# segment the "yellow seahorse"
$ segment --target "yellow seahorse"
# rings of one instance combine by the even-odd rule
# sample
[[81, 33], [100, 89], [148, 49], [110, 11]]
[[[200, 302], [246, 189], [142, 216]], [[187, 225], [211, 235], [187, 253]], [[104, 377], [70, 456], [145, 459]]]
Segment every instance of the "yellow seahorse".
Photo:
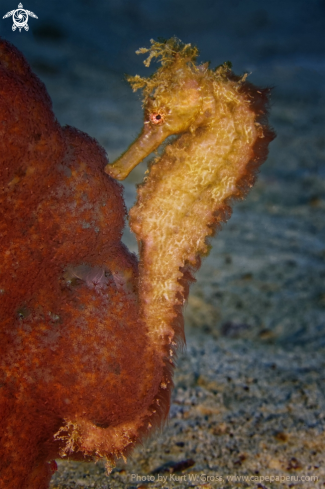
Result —
[[197, 48], [173, 38], [165, 42], [151, 41], [150, 49], [142, 48], [137, 53], [150, 53], [144, 65], [149, 66], [152, 58], [160, 58], [162, 66], [151, 78], [128, 77], [134, 91], [143, 88], [145, 118], [143, 130], [139, 137], [117, 161], [106, 167], [106, 173], [122, 181], [131, 170], [171, 135], [179, 135], [177, 140], [167, 145], [162, 155], [156, 158], [151, 165], [149, 174], [138, 190], [138, 201], [130, 211], [130, 226], [138, 241], [140, 250], [140, 266], [139, 291], [142, 317], [149, 330], [153, 346], [164, 362], [174, 355], [175, 335], [183, 334], [181, 308], [187, 296], [187, 284], [191, 279], [190, 272], [198, 268], [200, 258], [209, 252], [208, 237], [213, 235], [220, 223], [227, 220], [231, 213], [230, 202], [232, 198], [243, 198], [254, 183], [258, 167], [266, 159], [268, 143], [274, 138], [274, 132], [265, 124], [269, 89], [258, 89], [246, 81], [246, 75], [238, 77], [233, 74], [228, 62], [211, 71], [207, 63], [196, 66], [195, 61], [198, 54]]

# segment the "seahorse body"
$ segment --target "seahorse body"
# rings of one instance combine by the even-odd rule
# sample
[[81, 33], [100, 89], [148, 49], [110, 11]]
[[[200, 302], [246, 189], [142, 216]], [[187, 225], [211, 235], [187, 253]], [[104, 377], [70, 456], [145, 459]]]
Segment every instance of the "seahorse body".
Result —
[[266, 159], [268, 145], [275, 135], [266, 122], [269, 89], [261, 90], [246, 82], [246, 76], [236, 77], [226, 63], [213, 71], [205, 64], [198, 66], [194, 62], [198, 53], [196, 48], [183, 44], [175, 38], [163, 43], [152, 42], [151, 48], [139, 52], [150, 52], [149, 61], [154, 57], [161, 57], [162, 67], [150, 78], [130, 77], [134, 89], [144, 88], [145, 123], [143, 131], [139, 138], [122, 157], [113, 164], [106, 167], [107, 172], [120, 179], [124, 178], [130, 170], [171, 134], [179, 134], [178, 139], [166, 147], [162, 155], [154, 160], [144, 184], [138, 189], [138, 201], [130, 211], [130, 225], [140, 245], [140, 264], [139, 291], [142, 317], [148, 327], [152, 342], [163, 362], [172, 361], [176, 344], [174, 335], [183, 335], [181, 308], [187, 296], [192, 271], [200, 265], [200, 258], [209, 252], [208, 237], [213, 235], [221, 222], [225, 222], [231, 215], [230, 201], [234, 198], [243, 198], [254, 183], [258, 167]]

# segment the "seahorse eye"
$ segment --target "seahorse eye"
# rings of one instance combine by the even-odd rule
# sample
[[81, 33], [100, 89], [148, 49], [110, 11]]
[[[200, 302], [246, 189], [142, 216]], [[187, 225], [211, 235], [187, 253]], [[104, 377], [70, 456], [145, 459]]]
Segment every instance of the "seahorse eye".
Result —
[[159, 113], [153, 113], [151, 114], [150, 115], [150, 121], [154, 124], [160, 124], [164, 121], [164, 117], [163, 114]]

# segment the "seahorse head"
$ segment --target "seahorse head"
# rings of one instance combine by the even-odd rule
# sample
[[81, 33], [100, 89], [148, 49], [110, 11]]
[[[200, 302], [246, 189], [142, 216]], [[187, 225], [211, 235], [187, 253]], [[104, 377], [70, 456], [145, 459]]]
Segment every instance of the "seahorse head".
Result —
[[160, 61], [162, 66], [151, 77], [145, 78], [138, 75], [127, 78], [134, 91], [143, 89], [144, 125], [141, 135], [123, 156], [111, 165], [106, 166], [107, 173], [120, 180], [124, 179], [132, 169], [161, 144], [168, 136], [180, 134], [189, 131], [193, 132], [202, 122], [205, 109], [205, 102], [209, 95], [216, 74], [208, 69], [208, 63], [197, 66], [195, 62], [198, 55], [198, 50], [190, 44], [185, 44], [175, 38], [165, 41], [151, 41], [151, 47], [138, 49], [137, 54], [150, 53], [144, 64], [148, 67], [152, 59], [156, 58]]

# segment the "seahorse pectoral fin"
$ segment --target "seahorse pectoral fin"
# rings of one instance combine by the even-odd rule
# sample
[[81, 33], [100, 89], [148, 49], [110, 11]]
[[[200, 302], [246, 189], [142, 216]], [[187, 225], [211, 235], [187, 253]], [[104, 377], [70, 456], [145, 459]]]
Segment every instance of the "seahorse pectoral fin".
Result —
[[165, 126], [155, 127], [148, 123], [146, 123], [140, 135], [136, 140], [121, 157], [111, 164], [106, 165], [105, 172], [117, 180], [124, 180], [132, 170], [136, 166], [146, 157], [152, 152], [159, 147], [160, 144], [170, 135], [170, 131]]

